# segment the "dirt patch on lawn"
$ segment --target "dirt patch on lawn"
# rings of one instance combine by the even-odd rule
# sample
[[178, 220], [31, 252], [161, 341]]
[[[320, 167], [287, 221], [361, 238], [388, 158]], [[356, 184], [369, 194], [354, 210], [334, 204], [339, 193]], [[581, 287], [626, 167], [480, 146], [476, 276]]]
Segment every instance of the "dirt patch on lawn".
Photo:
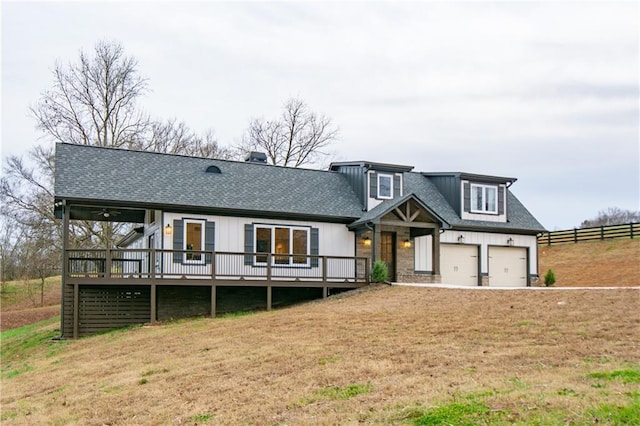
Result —
[[15, 328], [20, 327], [51, 318], [60, 315], [60, 305], [52, 305], [43, 307], [15, 310], [2, 311], [0, 314], [0, 329], [2, 331]]
[[[45, 289], [43, 299], [39, 289], [33, 290], [35, 284], [18, 281], [10, 282], [7, 286], [7, 290], [2, 294], [0, 314], [0, 330], [2, 331], [30, 324], [60, 315], [61, 286], [60, 285], [59, 277], [49, 278]], [[27, 286], [31, 286], [31, 290], [27, 290]]]

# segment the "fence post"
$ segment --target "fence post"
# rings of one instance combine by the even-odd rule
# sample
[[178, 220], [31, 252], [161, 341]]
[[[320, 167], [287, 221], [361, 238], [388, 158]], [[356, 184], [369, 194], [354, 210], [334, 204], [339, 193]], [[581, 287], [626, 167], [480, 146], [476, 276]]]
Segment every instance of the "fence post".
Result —
[[547, 233], [548, 238], [547, 245], [550, 246], [551, 246], [551, 237], [552, 233], [550, 232]]
[[577, 243], [578, 242], [577, 233], [577, 229], [575, 228], [573, 229], [574, 233], [574, 243]]
[[600, 234], [601, 240], [604, 240], [604, 226], [600, 226]]
[[633, 225], [635, 224], [631, 223], [629, 224], [630, 228], [630, 238], [633, 239], [634, 237], [634, 230]]

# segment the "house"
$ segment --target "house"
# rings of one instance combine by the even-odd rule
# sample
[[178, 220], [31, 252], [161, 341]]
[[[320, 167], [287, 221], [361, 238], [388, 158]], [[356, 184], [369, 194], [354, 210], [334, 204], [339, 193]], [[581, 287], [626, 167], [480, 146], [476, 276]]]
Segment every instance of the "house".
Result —
[[[464, 173], [416, 173], [411, 166], [362, 161], [333, 163], [327, 171], [289, 168], [267, 165], [264, 154], [252, 153], [245, 162], [239, 162], [69, 144], [56, 145], [55, 214], [63, 220], [64, 240], [62, 326], [63, 337], [76, 337], [123, 325], [152, 322], [163, 318], [204, 313], [215, 316], [217, 290], [229, 287], [265, 287], [268, 309], [274, 288], [318, 288], [325, 297], [331, 289], [356, 288], [368, 284], [372, 263], [380, 259], [388, 264], [391, 281], [453, 284], [473, 286], [528, 286], [538, 278], [536, 235], [545, 229], [509, 190], [516, 178]], [[69, 227], [79, 219], [133, 223], [131, 232], [114, 247], [98, 250], [68, 246]]]

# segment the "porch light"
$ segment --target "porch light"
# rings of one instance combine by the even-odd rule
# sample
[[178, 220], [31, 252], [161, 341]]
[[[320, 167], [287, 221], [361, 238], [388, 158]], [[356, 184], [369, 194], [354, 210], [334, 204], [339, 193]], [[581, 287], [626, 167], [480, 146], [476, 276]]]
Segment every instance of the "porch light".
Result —
[[458, 239], [457, 240], [458, 243], [460, 244], [464, 244], [465, 240], [464, 236], [463, 235], [459, 235]]
[[408, 239], [403, 241], [403, 247], [406, 248], [411, 248], [412, 246], [412, 242]]
[[173, 230], [170, 224], [167, 224], [165, 228], [164, 232], [166, 236], [171, 236], [173, 231]]
[[367, 247], [371, 246], [371, 239], [367, 236], [366, 236], [362, 238], [363, 245]]
[[513, 246], [514, 245], [514, 241], [513, 238], [510, 237], [507, 241], [507, 245], [509, 246]]

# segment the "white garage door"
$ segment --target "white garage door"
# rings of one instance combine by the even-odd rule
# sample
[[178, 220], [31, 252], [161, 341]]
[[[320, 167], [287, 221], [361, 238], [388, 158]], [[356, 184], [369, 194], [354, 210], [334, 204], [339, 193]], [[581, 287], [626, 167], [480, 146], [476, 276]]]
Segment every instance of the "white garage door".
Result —
[[526, 248], [512, 247], [489, 247], [489, 259], [488, 264], [489, 282], [489, 286], [516, 287], [525, 287], [527, 284], [527, 253]]
[[478, 247], [473, 245], [447, 244], [440, 245], [440, 255], [441, 277], [442, 283], [449, 284], [474, 286], [478, 286]]

